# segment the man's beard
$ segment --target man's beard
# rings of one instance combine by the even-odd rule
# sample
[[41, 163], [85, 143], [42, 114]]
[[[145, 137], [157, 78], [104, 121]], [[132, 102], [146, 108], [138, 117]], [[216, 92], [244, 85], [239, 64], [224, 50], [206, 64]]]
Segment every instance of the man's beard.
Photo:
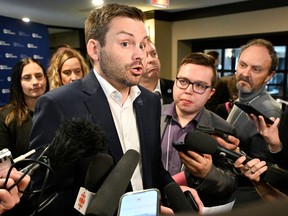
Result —
[[[249, 93], [253, 92], [253, 84], [252, 80], [248, 77], [247, 77], [240, 75], [238, 79], [236, 81], [236, 86], [239, 92], [242, 93]], [[241, 83], [240, 85], [239, 81], [243, 81], [244, 83]], [[245, 83], [247, 84], [245, 86], [244, 82]]]
[[99, 63], [102, 71], [105, 75], [107, 77], [112, 80], [116, 81], [116, 82], [125, 86], [130, 87], [139, 84], [140, 80], [140, 76], [138, 79], [132, 79], [129, 75], [129, 70], [134, 67], [132, 66], [140, 63], [136, 62], [135, 62], [131, 64], [124, 64], [126, 65], [121, 64], [116, 60], [112, 58], [102, 49], [101, 48]]

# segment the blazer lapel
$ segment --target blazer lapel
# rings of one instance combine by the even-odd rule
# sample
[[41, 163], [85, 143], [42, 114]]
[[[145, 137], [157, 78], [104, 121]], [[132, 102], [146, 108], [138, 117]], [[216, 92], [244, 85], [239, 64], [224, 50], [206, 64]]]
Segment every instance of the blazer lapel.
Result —
[[168, 105], [166, 104], [164, 105], [162, 105], [161, 112], [160, 128], [161, 132], [160, 131], [161, 136], [161, 140], [163, 135], [163, 134], [165, 130], [168, 125], [168, 122], [169, 120], [166, 115], [163, 115], [163, 112]]
[[211, 117], [211, 113], [205, 108], [204, 108], [203, 112], [200, 118], [200, 119], [197, 124], [197, 128], [199, 125], [205, 125], [207, 126], [211, 124], [210, 122], [211, 120], [210, 121]]
[[113, 157], [116, 162], [120, 160], [123, 155], [123, 152], [114, 122], [111, 111], [109, 106], [108, 101], [101, 87], [99, 82], [92, 71], [87, 76], [83, 78], [82, 85], [82, 90], [86, 93], [90, 95], [90, 96], [86, 98], [83, 102], [84, 102], [87, 108], [94, 123], [99, 125], [105, 131], [108, 143], [109, 150]]
[[140, 96], [136, 98], [133, 104], [134, 104], [134, 109], [135, 109], [137, 125], [139, 133], [139, 139], [141, 150], [142, 151], [141, 143], [144, 143], [145, 141], [145, 137], [142, 136], [141, 131], [145, 131], [145, 125], [146, 125], [144, 121], [145, 121], [145, 109], [144, 102], [142, 98], [141, 93]]

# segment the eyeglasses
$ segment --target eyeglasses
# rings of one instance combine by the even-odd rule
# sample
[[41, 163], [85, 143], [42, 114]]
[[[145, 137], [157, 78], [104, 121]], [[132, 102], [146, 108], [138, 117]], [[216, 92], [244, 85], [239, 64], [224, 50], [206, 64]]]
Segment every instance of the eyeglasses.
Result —
[[204, 84], [199, 82], [195, 82], [193, 83], [186, 79], [182, 78], [180, 78], [176, 77], [176, 86], [181, 89], [186, 90], [189, 86], [191, 83], [193, 91], [198, 94], [203, 94], [206, 90], [207, 88], [211, 88], [214, 86], [208, 86]]

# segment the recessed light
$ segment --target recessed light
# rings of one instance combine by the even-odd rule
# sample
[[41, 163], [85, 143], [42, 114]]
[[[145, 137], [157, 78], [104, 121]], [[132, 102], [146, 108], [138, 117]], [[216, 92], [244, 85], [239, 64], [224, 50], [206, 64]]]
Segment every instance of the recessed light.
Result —
[[104, 4], [104, 1], [102, 0], [92, 0], [92, 4], [95, 6], [100, 6]]
[[24, 17], [23, 19], [22, 17], [22, 21], [26, 22], [30, 22], [30, 19], [28, 17]]

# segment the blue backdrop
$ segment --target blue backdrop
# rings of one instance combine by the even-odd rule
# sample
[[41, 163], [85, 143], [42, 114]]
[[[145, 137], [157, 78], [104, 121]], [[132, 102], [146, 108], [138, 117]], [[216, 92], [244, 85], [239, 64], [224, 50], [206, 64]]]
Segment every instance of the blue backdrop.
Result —
[[11, 71], [14, 65], [21, 59], [27, 57], [31, 57], [39, 60], [43, 65], [46, 70], [49, 60], [50, 56], [49, 47], [49, 40], [48, 27], [42, 24], [34, 23], [26, 23], [21, 20], [0, 16], [0, 106], [2, 106], [8, 102], [9, 96], [9, 91], [11, 76]]

